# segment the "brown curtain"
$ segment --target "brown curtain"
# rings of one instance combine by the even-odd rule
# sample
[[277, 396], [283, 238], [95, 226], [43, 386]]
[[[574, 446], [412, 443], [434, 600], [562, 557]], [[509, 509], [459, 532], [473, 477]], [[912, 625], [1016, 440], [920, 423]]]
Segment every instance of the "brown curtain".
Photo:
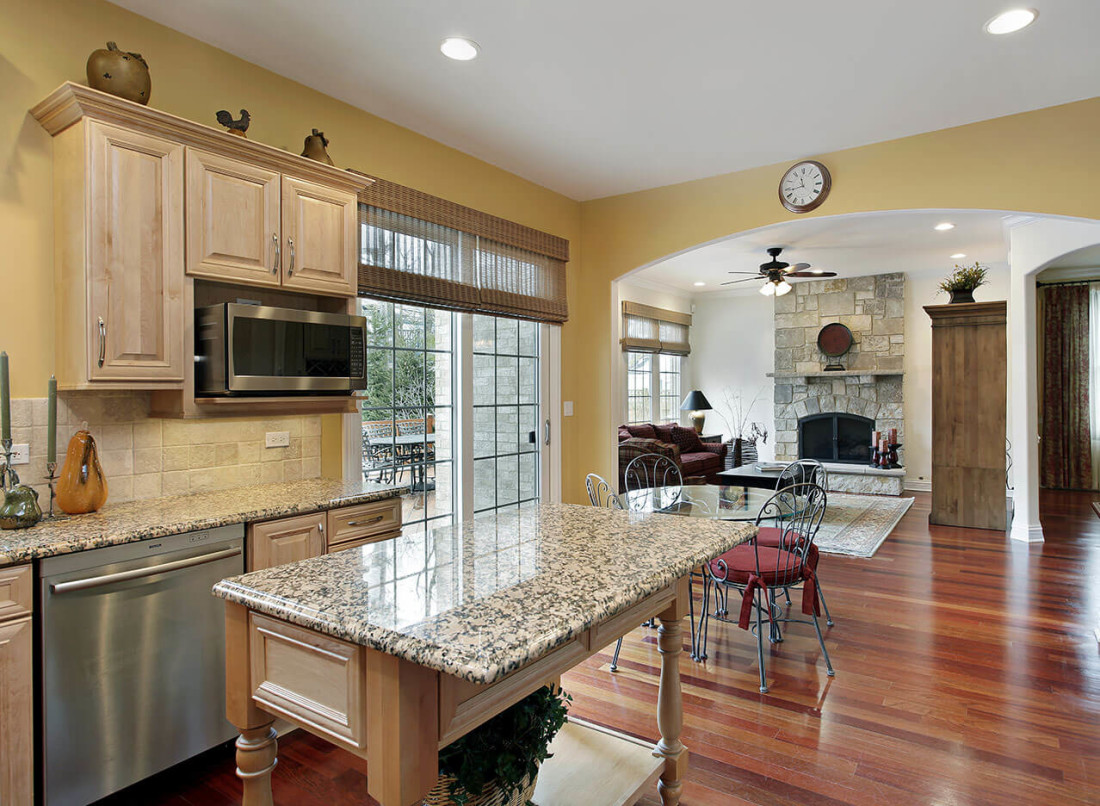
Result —
[[1041, 465], [1040, 482], [1043, 487], [1066, 489], [1091, 489], [1092, 479], [1089, 386], [1089, 285], [1048, 285], [1039, 289], [1042, 349], [1042, 380]]

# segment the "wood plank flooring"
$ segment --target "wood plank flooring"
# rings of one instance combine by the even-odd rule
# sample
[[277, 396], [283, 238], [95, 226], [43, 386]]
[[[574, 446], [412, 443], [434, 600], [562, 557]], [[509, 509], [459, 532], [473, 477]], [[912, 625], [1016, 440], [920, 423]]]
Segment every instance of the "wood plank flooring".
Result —
[[[1029, 547], [992, 532], [928, 526], [929, 496], [922, 495], [872, 560], [823, 556], [820, 575], [836, 622], [825, 637], [837, 675], [828, 679], [811, 626], [794, 625], [768, 658], [769, 694], [758, 693], [754, 637], [732, 625], [712, 624], [709, 661], [696, 665], [684, 653], [685, 743], [692, 753], [682, 802], [688, 806], [727, 804], [862, 806], [901, 805], [1100, 804], [1100, 651], [1093, 632], [1100, 617], [1100, 522], [1090, 505], [1095, 493], [1043, 492], [1042, 507], [1046, 543]], [[657, 736], [654, 713], [659, 665], [655, 631], [641, 628], [626, 638], [617, 675], [608, 671], [611, 647], [566, 675], [562, 682], [574, 697], [574, 715], [652, 740]], [[365, 763], [300, 731], [281, 740], [275, 784], [275, 803], [301, 806], [375, 803], [365, 795]], [[218, 749], [104, 802], [112, 804], [227, 804], [240, 802], [230, 748]], [[655, 794], [642, 801], [647, 806], [660, 804]]]

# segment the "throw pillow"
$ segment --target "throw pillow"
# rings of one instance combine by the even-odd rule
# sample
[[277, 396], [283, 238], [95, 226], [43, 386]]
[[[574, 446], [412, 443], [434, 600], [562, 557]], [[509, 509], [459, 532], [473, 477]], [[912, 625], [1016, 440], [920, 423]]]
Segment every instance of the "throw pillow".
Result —
[[679, 446], [682, 454], [703, 452], [705, 450], [697, 434], [694, 429], [677, 426], [673, 426], [671, 430], [672, 441]]
[[624, 427], [620, 427], [618, 430], [618, 438], [620, 442], [624, 440], [632, 437], [630, 431]]
[[626, 430], [633, 436], [639, 438], [645, 438], [652, 439], [657, 438], [654, 430], [654, 426], [649, 424], [643, 424], [639, 425], [632, 425], [626, 426]]
[[661, 424], [655, 424], [652, 426], [655, 433], [655, 437], [662, 442], [670, 444], [675, 444], [672, 434], [673, 425], [669, 424], [659, 425]]

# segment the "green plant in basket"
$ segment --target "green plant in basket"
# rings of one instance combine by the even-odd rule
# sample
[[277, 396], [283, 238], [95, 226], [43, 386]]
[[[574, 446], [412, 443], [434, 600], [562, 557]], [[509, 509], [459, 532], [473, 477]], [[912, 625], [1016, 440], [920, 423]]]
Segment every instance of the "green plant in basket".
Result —
[[457, 806], [464, 806], [473, 797], [480, 797], [486, 786], [494, 785], [500, 788], [506, 799], [522, 788], [525, 782], [534, 780], [540, 763], [550, 757], [548, 745], [567, 720], [567, 710], [572, 698], [560, 688], [548, 686], [540, 689], [441, 750], [439, 754], [439, 768], [441, 776], [450, 776], [449, 794]]
[[940, 283], [940, 290], [948, 293], [971, 292], [987, 282], [987, 269], [976, 262], [971, 266], [960, 266], [956, 264], [954, 271]]

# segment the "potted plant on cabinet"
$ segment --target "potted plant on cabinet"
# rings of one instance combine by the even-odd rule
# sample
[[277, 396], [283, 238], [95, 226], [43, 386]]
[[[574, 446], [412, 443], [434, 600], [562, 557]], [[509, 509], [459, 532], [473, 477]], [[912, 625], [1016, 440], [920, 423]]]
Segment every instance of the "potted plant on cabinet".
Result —
[[762, 423], [750, 423], [749, 418], [751, 411], [758, 401], [765, 387], [760, 388], [746, 405], [741, 392], [734, 392], [727, 386], [722, 392], [722, 401], [715, 409], [729, 430], [731, 438], [728, 442], [726, 469], [740, 466], [748, 462], [756, 462], [756, 445], [758, 440], [766, 443], [768, 432]]
[[566, 721], [567, 710], [571, 697], [560, 688], [547, 686], [540, 689], [439, 751], [439, 779], [424, 801], [426, 806], [527, 806], [534, 792], [539, 765], [549, 757], [548, 746]]
[[940, 290], [950, 295], [949, 304], [968, 303], [974, 303], [973, 291], [982, 285], [986, 284], [987, 269], [976, 262], [971, 266], [960, 266], [956, 264], [954, 272], [940, 282]]

